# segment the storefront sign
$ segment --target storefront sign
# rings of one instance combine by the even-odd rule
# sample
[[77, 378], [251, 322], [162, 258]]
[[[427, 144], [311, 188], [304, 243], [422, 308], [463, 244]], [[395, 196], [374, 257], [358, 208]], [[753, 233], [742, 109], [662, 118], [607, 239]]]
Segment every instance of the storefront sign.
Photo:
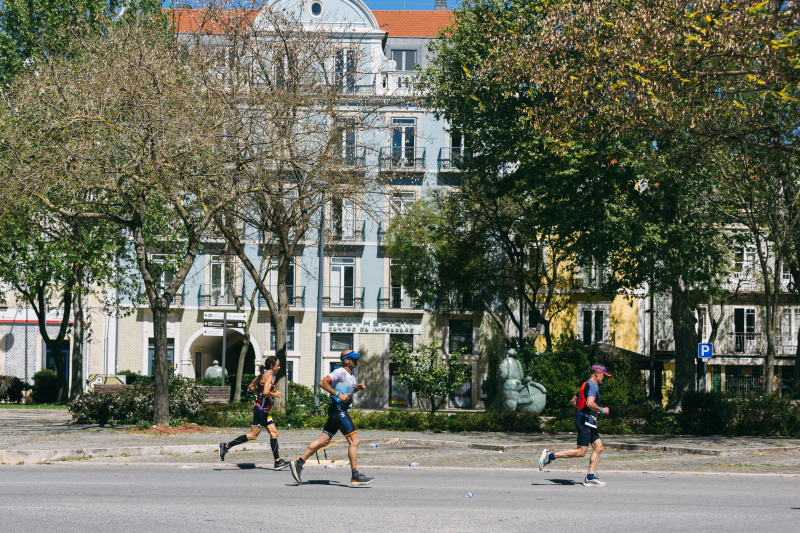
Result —
[[366, 318], [336, 317], [324, 317], [322, 324], [322, 331], [326, 333], [336, 332], [349, 333], [380, 334], [411, 334], [418, 335], [422, 333], [422, 323], [421, 319]]

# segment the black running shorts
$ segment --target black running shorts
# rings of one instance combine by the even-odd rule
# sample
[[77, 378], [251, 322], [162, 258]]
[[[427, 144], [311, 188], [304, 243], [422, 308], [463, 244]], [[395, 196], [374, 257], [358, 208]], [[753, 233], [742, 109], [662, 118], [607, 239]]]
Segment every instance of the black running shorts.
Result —
[[348, 436], [356, 432], [355, 426], [349, 416], [347, 407], [342, 404], [332, 402], [328, 409], [328, 419], [322, 431], [331, 436], [335, 435], [337, 431], [341, 431], [343, 435]]
[[257, 407], [253, 407], [253, 417], [252, 426], [262, 428], [266, 427], [271, 424], [275, 424], [269, 412], [260, 411]]
[[600, 438], [600, 436], [597, 429], [584, 425], [585, 415], [577, 412], [575, 420], [575, 424], [577, 432], [577, 446], [588, 446]]

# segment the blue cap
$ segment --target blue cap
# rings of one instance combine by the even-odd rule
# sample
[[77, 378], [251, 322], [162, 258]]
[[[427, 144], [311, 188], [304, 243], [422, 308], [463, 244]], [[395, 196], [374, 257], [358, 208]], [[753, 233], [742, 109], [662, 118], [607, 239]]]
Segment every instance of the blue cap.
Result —
[[340, 356], [340, 358], [343, 362], [346, 358], [358, 359], [360, 356], [360, 354], [352, 350], [347, 353]]
[[610, 376], [612, 375], [608, 372], [606, 367], [601, 365], [594, 365], [590, 368], [595, 371], [602, 371], [605, 376]]

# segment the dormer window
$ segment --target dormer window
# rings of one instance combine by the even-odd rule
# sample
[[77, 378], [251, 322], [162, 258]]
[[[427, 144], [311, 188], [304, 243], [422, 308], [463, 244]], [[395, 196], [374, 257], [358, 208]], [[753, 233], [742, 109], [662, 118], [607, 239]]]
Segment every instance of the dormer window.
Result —
[[310, 10], [311, 14], [313, 17], [317, 17], [321, 16], [323, 9], [322, 3], [320, 2], [312, 2], [310, 6]]

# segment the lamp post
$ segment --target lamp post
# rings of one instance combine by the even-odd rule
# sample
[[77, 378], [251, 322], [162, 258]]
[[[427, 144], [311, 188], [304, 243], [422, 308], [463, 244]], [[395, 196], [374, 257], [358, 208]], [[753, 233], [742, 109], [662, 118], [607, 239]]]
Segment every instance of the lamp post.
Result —
[[321, 379], [322, 355], [322, 318], [324, 283], [324, 250], [325, 228], [325, 195], [323, 191], [322, 198], [320, 220], [320, 229], [318, 249], [318, 287], [316, 337], [315, 360], [315, 378], [314, 382], [315, 398], [315, 403], [319, 406], [319, 383]]

